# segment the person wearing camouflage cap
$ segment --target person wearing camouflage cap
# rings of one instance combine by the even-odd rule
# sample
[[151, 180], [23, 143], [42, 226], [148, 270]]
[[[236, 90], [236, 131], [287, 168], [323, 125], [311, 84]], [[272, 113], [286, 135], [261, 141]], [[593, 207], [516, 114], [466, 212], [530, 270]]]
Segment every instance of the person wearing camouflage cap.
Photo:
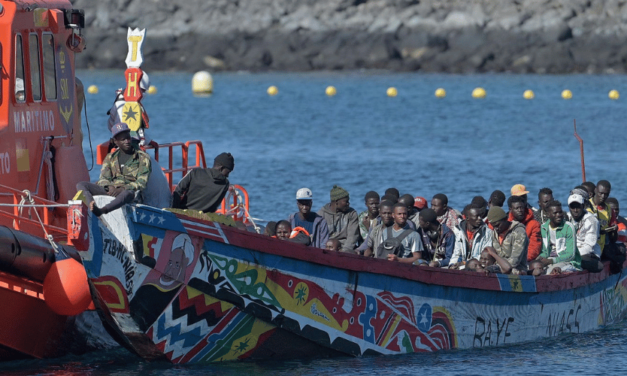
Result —
[[[97, 183], [81, 182], [77, 184], [77, 190], [82, 191], [91, 210], [96, 216], [108, 213], [136, 199], [142, 200], [142, 192], [146, 187], [151, 170], [151, 163], [150, 156], [132, 145], [129, 127], [124, 123], [117, 123], [111, 129], [111, 139], [118, 149], [114, 152], [107, 155], [103, 162], [100, 177]], [[100, 209], [93, 200], [93, 195], [108, 195], [114, 197], [112, 201]]]
[[341, 187], [334, 185], [330, 192], [330, 197], [331, 201], [318, 211], [318, 215], [322, 216], [327, 222], [329, 234], [329, 239], [336, 239], [340, 241], [343, 252], [353, 253], [360, 235], [359, 232], [359, 222], [357, 212], [349, 206], [349, 193]]
[[521, 223], [514, 220], [509, 221], [506, 213], [501, 207], [493, 206], [489, 211], [487, 217], [488, 221], [494, 230], [492, 234], [492, 245], [496, 250], [499, 255], [507, 260], [513, 268], [512, 274], [520, 274], [527, 271], [527, 256], [529, 240], [526, 233], [526, 227]]

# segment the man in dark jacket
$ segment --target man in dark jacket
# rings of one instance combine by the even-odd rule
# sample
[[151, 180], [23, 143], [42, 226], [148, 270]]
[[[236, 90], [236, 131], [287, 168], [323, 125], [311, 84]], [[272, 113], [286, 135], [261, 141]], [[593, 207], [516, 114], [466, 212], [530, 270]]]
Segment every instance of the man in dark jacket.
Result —
[[292, 228], [301, 227], [307, 231], [310, 237], [311, 241], [310, 245], [317, 248], [325, 249], [327, 241], [329, 240], [329, 233], [327, 224], [323, 217], [311, 211], [313, 196], [312, 191], [307, 188], [300, 188], [296, 194], [296, 199], [299, 211], [289, 216], [289, 221], [292, 227]]
[[354, 253], [359, 236], [359, 230], [358, 215], [356, 211], [349, 206], [349, 192], [336, 185], [331, 189], [330, 196], [331, 202], [327, 204], [319, 210], [318, 214], [322, 216], [326, 221], [329, 229], [329, 238], [339, 240], [342, 245], [342, 252]]
[[215, 212], [229, 189], [229, 182], [228, 177], [234, 168], [234, 157], [229, 153], [222, 153], [215, 158], [213, 167], [204, 169], [195, 169], [189, 172], [178, 184], [173, 194], [173, 207], [183, 209], [192, 209], [204, 212]]

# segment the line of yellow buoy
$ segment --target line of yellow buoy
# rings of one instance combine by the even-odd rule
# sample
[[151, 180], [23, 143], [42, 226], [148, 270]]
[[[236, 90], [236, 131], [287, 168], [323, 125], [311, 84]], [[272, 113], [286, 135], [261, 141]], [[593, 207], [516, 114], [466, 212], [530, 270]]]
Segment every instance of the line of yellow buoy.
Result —
[[[476, 87], [471, 94], [474, 99], [486, 99], [487, 93], [485, 89], [481, 87]], [[435, 97], [440, 98], [445, 98], [447, 94], [445, 88], [439, 88], [435, 90]], [[525, 90], [523, 93], [523, 99], [531, 100], [535, 98], [535, 93], [531, 90]], [[386, 91], [387, 96], [391, 97], [395, 97], [399, 94], [397, 88], [393, 87], [389, 87]], [[328, 86], [325, 90], [326, 96], [335, 96], [337, 93], [337, 89], [333, 86]], [[571, 90], [566, 89], [561, 92], [561, 97], [566, 100], [572, 99], [573, 95]], [[620, 95], [617, 90], [612, 90], [608, 93], [608, 97], [613, 100], [619, 99]], [[269, 95], [273, 96], [278, 94], [278, 88], [275, 86], [271, 86], [266, 90]]]

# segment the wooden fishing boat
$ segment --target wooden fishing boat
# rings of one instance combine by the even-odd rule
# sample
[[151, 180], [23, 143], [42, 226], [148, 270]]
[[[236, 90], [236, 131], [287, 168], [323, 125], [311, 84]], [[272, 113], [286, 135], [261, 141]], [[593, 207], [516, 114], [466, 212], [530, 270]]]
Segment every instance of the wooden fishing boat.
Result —
[[551, 276], [486, 275], [461, 271], [414, 266], [311, 248], [234, 228], [217, 216], [191, 215], [177, 210], [166, 210], [140, 205], [126, 207], [99, 219], [89, 214], [79, 200], [73, 212], [80, 210], [89, 219], [82, 224], [80, 237], [89, 238], [78, 248], [93, 286], [94, 299], [108, 324], [115, 327], [125, 346], [146, 359], [165, 358], [175, 363], [187, 363], [254, 359], [409, 353], [494, 346], [531, 341], [564, 333], [583, 333], [622, 320], [626, 312], [627, 276], [622, 273], [611, 275], [608, 266], [600, 273], [581, 272]]

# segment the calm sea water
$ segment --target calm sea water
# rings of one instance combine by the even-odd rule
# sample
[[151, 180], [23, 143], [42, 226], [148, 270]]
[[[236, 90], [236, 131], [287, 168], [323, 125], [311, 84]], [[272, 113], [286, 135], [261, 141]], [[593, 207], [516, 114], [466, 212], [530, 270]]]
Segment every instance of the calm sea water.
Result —
[[[394, 74], [383, 72], [358, 72], [350, 73], [274, 74], [227, 73], [214, 75], [215, 95], [198, 99], [191, 94], [191, 73], [151, 73], [152, 83], [159, 92], [142, 100], [151, 118], [150, 136], [159, 142], [202, 140], [209, 163], [219, 152], [230, 151], [236, 159], [230, 182], [244, 186], [250, 195], [252, 216], [268, 220], [282, 219], [297, 210], [294, 197], [301, 186], [313, 189], [315, 210], [329, 201], [329, 189], [336, 183], [349, 191], [353, 208], [364, 211], [363, 196], [369, 189], [382, 193], [388, 187], [430, 199], [435, 193], [447, 193], [450, 205], [461, 210], [476, 194], [486, 197], [496, 188], [508, 193], [511, 186], [521, 182], [531, 191], [530, 202], [535, 203], [539, 188], [552, 187], [555, 197], [565, 203], [569, 190], [582, 181], [579, 146], [573, 135], [573, 119], [577, 120], [579, 133], [585, 141], [587, 180], [608, 179], [613, 185], [612, 194], [627, 205], [627, 176], [625, 172], [625, 100], [611, 101], [606, 95], [612, 88], [627, 94], [627, 76], [444, 75]], [[183, 375], [224, 374], [361, 374], [385, 373], [399, 375], [433, 371], [439, 374], [479, 374], [502, 372], [603, 373], [627, 369], [627, 325], [618, 325], [598, 332], [497, 349], [447, 352], [437, 354], [368, 358], [344, 358], [309, 361], [269, 362], [182, 367], [162, 363], [146, 363], [120, 349], [47, 361], [22, 361], [0, 365], [1, 374]], [[93, 146], [108, 139], [106, 112], [112, 103], [115, 89], [124, 85], [122, 72], [82, 72], [78, 74], [85, 86], [98, 85], [100, 94], [86, 96]], [[483, 101], [470, 98], [473, 87], [485, 87], [488, 96]], [[323, 93], [328, 84], [337, 87], [337, 96], [329, 98]], [[439, 100], [432, 95], [438, 86], [446, 89], [447, 97]], [[535, 100], [524, 100], [521, 93], [528, 88], [535, 92]], [[272, 98], [265, 93], [269, 85], [276, 85], [280, 93]], [[392, 85], [398, 89], [397, 98], [386, 97], [386, 89]], [[573, 91], [573, 100], [563, 100], [559, 94], [565, 89]], [[91, 161], [87, 136], [84, 143], [88, 165]], [[91, 172], [92, 181], [100, 174], [97, 164]]]

